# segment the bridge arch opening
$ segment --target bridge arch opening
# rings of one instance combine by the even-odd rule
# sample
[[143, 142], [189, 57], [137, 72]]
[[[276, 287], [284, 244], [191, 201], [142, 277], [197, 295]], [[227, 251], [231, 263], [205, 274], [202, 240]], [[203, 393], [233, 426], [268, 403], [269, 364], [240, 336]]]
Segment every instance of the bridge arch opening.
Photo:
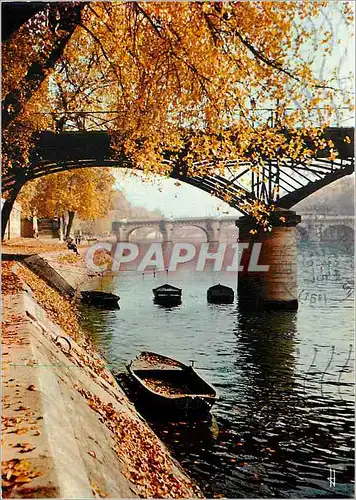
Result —
[[173, 238], [174, 242], [209, 242], [209, 235], [206, 229], [197, 225], [187, 223], [186, 225], [181, 225], [177, 227], [174, 227]]
[[148, 226], [133, 228], [128, 231], [127, 240], [130, 242], [138, 242], [142, 241], [147, 242], [159, 241], [163, 241], [163, 236], [158, 226]]
[[328, 227], [322, 231], [321, 236], [321, 242], [350, 242], [354, 241], [354, 229], [348, 225], [342, 224], [336, 224]]

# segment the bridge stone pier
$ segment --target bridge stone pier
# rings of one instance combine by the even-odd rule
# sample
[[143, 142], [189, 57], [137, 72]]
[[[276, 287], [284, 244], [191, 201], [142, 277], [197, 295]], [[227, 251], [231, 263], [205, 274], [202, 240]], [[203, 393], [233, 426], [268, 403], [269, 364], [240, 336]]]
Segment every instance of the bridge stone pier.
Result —
[[171, 222], [163, 221], [159, 224], [161, 235], [162, 233], [163, 241], [166, 242], [171, 242], [173, 241], [173, 237], [174, 227], [172, 223]]
[[213, 221], [207, 221], [206, 230], [208, 237], [208, 242], [219, 242], [220, 238], [220, 233], [221, 225], [220, 221], [216, 220], [211, 220]]
[[120, 241], [124, 242], [129, 241], [129, 236], [130, 232], [127, 228], [123, 227], [116, 227], [115, 229], [115, 233], [118, 241]]
[[[241, 262], [242, 271], [238, 273], [238, 289], [239, 305], [245, 309], [261, 310], [297, 310], [298, 306], [297, 293], [297, 264], [296, 227], [302, 218], [293, 211], [285, 210], [278, 210], [271, 216], [272, 232], [265, 232], [261, 229], [255, 234], [251, 234], [251, 229], [257, 229], [253, 220], [250, 216], [243, 216], [235, 223], [239, 229], [239, 243], [249, 244], [247, 248], [242, 251]], [[257, 265], [252, 268], [251, 264], [258, 253], [258, 246], [251, 243], [260, 243], [260, 251]]]

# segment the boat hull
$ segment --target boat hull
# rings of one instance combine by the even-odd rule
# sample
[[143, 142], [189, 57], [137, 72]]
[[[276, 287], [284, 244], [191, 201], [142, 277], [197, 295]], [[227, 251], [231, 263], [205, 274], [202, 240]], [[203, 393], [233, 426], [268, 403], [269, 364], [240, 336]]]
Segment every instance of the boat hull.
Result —
[[113, 294], [109, 294], [87, 291], [81, 291], [81, 299], [82, 303], [88, 305], [93, 306], [98, 308], [114, 310], [112, 309], [120, 309], [119, 303], [120, 297]]
[[137, 391], [140, 395], [140, 402], [151, 412], [155, 413], [160, 412], [166, 415], [183, 414], [186, 416], [191, 415], [199, 415], [208, 413], [215, 402], [217, 398], [215, 389], [199, 376], [192, 367], [185, 365], [180, 362], [164, 356], [148, 352], [144, 352], [134, 360], [127, 367]]
[[169, 284], [166, 284], [153, 289], [154, 299], [154, 303], [165, 306], [174, 306], [182, 304], [182, 290]]
[[199, 396], [192, 397], [190, 396], [174, 399], [167, 398], [158, 394], [153, 394], [149, 391], [145, 389], [145, 387], [134, 379], [133, 382], [140, 395], [144, 400], [139, 402], [143, 405], [146, 412], [155, 413], [160, 413], [164, 412], [165, 415], [171, 417], [177, 414], [186, 416], [189, 415], [193, 417], [204, 415], [210, 412], [211, 409], [215, 402], [215, 399], [209, 399]]
[[207, 291], [207, 300], [209, 303], [220, 304], [230, 304], [234, 302], [234, 292], [232, 288], [220, 284], [210, 287]]
[[234, 302], [234, 296], [228, 295], [209, 295], [208, 293], [207, 298], [207, 299], [209, 303], [220, 304], [230, 304]]
[[182, 301], [180, 296], [162, 296], [156, 295], [154, 298], [154, 303], [159, 305], [168, 306], [175, 306], [179, 305], [183, 302]]

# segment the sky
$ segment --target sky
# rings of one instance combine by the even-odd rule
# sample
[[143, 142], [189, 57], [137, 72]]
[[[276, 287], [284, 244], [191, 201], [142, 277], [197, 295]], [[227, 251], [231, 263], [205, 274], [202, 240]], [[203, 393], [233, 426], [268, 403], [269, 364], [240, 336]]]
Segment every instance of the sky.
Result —
[[[176, 186], [174, 179], [163, 179], [156, 176], [148, 180], [143, 175], [133, 176], [128, 172], [122, 171], [116, 171], [116, 188], [122, 191], [132, 205], [143, 207], [150, 211], [159, 210], [166, 218], [193, 217], [201, 217], [238, 216], [242, 214], [216, 198], [194, 187], [183, 184]], [[354, 64], [355, 58], [353, 37], [346, 33], [342, 20], [340, 16], [330, 16], [326, 10], [326, 15], [321, 16], [314, 24], [316, 32], [320, 26], [327, 26], [333, 35], [329, 43], [332, 50], [331, 56], [327, 63], [320, 58], [320, 68], [314, 68], [322, 79], [329, 75], [330, 67], [339, 66], [339, 86], [343, 87], [345, 82], [344, 78], [351, 72], [354, 74]], [[337, 124], [341, 126], [354, 126], [354, 116]], [[309, 43], [316, 44], [317, 37]]]
[[182, 183], [179, 187], [175, 185], [175, 179], [163, 179], [158, 176], [154, 176], [150, 179], [145, 178], [142, 173], [137, 173], [137, 176], [131, 176], [129, 172], [123, 171], [119, 171], [114, 174], [117, 180], [116, 188], [123, 192], [123, 193], [133, 206], [141, 206], [151, 211], [158, 210], [167, 218], [205, 217], [234, 216], [241, 216], [239, 212], [220, 200], [198, 189]]

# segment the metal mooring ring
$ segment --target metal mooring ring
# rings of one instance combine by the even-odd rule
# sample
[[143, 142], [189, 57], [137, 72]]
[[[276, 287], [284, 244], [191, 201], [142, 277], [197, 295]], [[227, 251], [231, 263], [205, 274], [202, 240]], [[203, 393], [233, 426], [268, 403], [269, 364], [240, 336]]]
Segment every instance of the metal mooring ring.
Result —
[[70, 341], [69, 342], [68, 338], [64, 337], [65, 336], [58, 335], [55, 340], [55, 342], [61, 346], [62, 347], [58, 341], [58, 339], [62, 338], [63, 339], [66, 341], [69, 347], [68, 351], [65, 351], [69, 353], [72, 347]]

